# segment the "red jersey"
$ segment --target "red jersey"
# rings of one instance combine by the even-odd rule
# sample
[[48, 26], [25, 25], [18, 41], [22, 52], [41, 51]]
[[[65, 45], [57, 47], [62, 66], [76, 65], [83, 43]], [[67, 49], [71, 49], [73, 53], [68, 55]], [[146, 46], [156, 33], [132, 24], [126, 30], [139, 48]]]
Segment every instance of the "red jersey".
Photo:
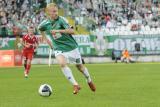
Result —
[[35, 35], [33, 36], [32, 37], [27, 34], [23, 36], [23, 42], [30, 45], [29, 49], [28, 47], [24, 47], [23, 50], [24, 51], [29, 51], [34, 52], [35, 47], [36, 49], [35, 45], [38, 44], [38, 40], [36, 36]]

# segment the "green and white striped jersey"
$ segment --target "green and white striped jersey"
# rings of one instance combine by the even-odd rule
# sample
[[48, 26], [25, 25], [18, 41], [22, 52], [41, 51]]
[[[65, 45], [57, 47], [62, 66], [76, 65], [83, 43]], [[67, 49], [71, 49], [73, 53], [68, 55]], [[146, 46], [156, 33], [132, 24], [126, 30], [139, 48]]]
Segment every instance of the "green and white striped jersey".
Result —
[[47, 19], [41, 22], [38, 27], [39, 30], [45, 32], [46, 37], [49, 38], [52, 43], [52, 44], [54, 48], [54, 50], [58, 50], [63, 52], [67, 52], [72, 50], [78, 47], [78, 45], [74, 39], [71, 34], [61, 33], [56, 33], [56, 37], [54, 36], [52, 36], [51, 31], [52, 30], [61, 30], [68, 29], [70, 27], [66, 21], [61, 17], [60, 16], [55, 20], [53, 20]]

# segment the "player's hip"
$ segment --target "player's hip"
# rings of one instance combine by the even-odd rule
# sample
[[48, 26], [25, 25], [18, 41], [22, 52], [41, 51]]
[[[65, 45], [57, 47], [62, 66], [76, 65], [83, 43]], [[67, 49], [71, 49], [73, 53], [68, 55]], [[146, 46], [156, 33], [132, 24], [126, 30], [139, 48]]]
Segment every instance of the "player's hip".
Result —
[[22, 54], [34, 54], [34, 50], [22, 50]]
[[81, 64], [82, 62], [81, 54], [80, 53], [78, 49], [79, 48], [76, 48], [70, 51], [66, 52], [65, 52], [57, 50], [55, 50], [54, 54], [55, 52], [55, 57], [58, 57], [60, 55], [64, 56], [68, 63], [77, 64]]

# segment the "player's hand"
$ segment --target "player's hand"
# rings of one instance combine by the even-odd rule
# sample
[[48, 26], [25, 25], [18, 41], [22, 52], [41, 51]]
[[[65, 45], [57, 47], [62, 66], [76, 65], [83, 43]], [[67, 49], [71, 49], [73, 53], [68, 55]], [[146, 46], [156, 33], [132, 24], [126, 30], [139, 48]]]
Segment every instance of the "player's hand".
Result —
[[52, 50], [53, 48], [53, 47], [50, 43], [49, 46]]
[[33, 45], [32, 45], [28, 43], [24, 46], [27, 48], [33, 48]]
[[53, 46], [50, 46], [51, 49], [53, 49]]
[[55, 38], [57, 38], [56, 33], [60, 32], [58, 31], [60, 30], [51, 30], [52, 36]]
[[51, 32], [53, 36], [56, 35], [56, 30], [51, 30]]
[[25, 44], [25, 47], [28, 48], [31, 46], [29, 44]]
[[52, 33], [60, 33], [60, 30], [51, 30]]
[[19, 48], [23, 45], [20, 43], [17, 44], [18, 48]]
[[56, 37], [56, 31], [55, 30], [51, 30], [52, 35], [55, 39]]
[[51, 41], [47, 39], [47, 42], [51, 49], [53, 49], [53, 47]]

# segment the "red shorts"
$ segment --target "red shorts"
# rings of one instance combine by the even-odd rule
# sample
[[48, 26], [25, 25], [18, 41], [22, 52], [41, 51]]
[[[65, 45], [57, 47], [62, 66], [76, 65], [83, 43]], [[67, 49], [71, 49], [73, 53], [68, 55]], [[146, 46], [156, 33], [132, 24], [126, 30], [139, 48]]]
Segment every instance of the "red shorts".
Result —
[[32, 60], [34, 55], [34, 52], [32, 51], [27, 51], [23, 50], [22, 55], [24, 59], [28, 59]]

